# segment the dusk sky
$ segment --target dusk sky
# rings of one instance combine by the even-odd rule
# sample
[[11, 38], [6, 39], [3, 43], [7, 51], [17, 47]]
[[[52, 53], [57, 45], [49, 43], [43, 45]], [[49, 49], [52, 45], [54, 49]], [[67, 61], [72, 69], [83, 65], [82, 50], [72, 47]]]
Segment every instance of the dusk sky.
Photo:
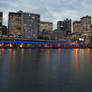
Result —
[[0, 11], [3, 11], [4, 13], [4, 22], [3, 22], [6, 26], [7, 24], [8, 16], [8, 12], [11, 12], [21, 10], [25, 12], [36, 13], [41, 14], [41, 19], [42, 21], [46, 21], [53, 22], [54, 24], [54, 28], [56, 28], [56, 23], [58, 20], [62, 20], [66, 18], [71, 18], [74, 22], [74, 20], [78, 20], [81, 18], [79, 17], [85, 16], [87, 15], [92, 16], [92, 1], [90, 0], [69, 0], [71, 1], [67, 0], [0, 0]]

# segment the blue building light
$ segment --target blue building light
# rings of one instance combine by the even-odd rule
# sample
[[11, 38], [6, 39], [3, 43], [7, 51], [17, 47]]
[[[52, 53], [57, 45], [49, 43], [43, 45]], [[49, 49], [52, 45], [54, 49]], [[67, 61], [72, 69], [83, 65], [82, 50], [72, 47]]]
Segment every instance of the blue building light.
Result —
[[27, 41], [6, 41], [0, 40], [0, 43], [10, 43], [23, 44], [43, 44], [56, 45], [74, 45], [78, 46], [76, 45], [81, 46], [81, 44], [77, 44], [67, 43], [61, 43], [49, 42], [39, 42]]

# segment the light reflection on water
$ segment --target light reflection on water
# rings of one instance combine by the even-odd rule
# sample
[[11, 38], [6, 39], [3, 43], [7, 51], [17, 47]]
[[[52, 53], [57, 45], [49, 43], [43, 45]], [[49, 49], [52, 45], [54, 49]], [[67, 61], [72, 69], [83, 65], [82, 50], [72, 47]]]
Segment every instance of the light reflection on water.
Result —
[[75, 71], [75, 77], [78, 78], [79, 72], [79, 62], [78, 57], [79, 57], [78, 53], [78, 49], [74, 49], [73, 52], [74, 63]]
[[11, 64], [12, 53], [12, 49], [11, 48], [7, 50], [9, 51], [8, 55], [9, 53], [9, 58], [8, 56], [9, 60], [8, 60]]
[[[25, 49], [21, 48], [23, 49], [0, 49], [0, 89], [4, 90], [10, 88], [17, 89], [17, 91], [20, 87], [20, 90], [25, 89], [23, 88], [28, 89], [32, 91], [36, 91], [37, 88], [38, 92], [41, 92], [41, 90], [47, 90], [49, 92], [54, 91], [52, 92], [56, 92], [57, 89], [62, 90], [64, 91], [62, 92], [77, 92], [81, 91], [82, 92], [81, 89], [85, 91], [83, 88], [85, 87], [81, 85], [85, 85], [87, 88], [86, 87], [87, 92], [92, 89], [90, 87], [92, 83], [92, 82], [90, 78], [92, 77], [92, 59], [91, 54], [92, 56], [92, 50], [90, 49]], [[46, 89], [50, 89], [50, 91], [49, 91]], [[79, 84], [80, 86], [80, 87], [78, 86]]]
[[23, 64], [24, 56], [24, 47], [23, 49], [22, 47], [20, 56], [21, 58], [21, 64]]
[[61, 56], [61, 49], [58, 49], [58, 64], [60, 64], [61, 59], [60, 54]]
[[87, 55], [86, 53], [87, 57], [87, 64], [89, 70], [90, 68], [90, 49], [87, 49]]

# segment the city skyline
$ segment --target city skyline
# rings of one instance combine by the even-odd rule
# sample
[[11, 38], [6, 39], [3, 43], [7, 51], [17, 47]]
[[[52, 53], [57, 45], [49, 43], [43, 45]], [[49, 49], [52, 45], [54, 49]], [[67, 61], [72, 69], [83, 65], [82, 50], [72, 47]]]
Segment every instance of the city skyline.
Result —
[[45, 3], [43, 0], [39, 0], [39, 2], [36, 0], [33, 1], [31, 0], [22, 1], [24, 0], [18, 0], [14, 1], [10, 0], [5, 1], [1, 0], [0, 2], [0, 6], [1, 10], [0, 11], [4, 11], [4, 24], [7, 25], [8, 17], [8, 12], [14, 11], [14, 12], [19, 10], [23, 10], [25, 12], [29, 12], [33, 13], [32, 12], [36, 13], [41, 14], [41, 20], [44, 21], [42, 20], [46, 21], [50, 21], [49, 20], [54, 23], [54, 28], [55, 30], [57, 21], [62, 20], [66, 18], [70, 18], [74, 21], [79, 19], [80, 17], [85, 16], [87, 15], [92, 16], [92, 13], [88, 11], [91, 11], [91, 6], [92, 8], [91, 3], [92, 1], [88, 0], [80, 0], [82, 1], [76, 0], [72, 0], [68, 2], [68, 0], [58, 0], [53, 2], [52, 0], [48, 1], [50, 0], [46, 0]]

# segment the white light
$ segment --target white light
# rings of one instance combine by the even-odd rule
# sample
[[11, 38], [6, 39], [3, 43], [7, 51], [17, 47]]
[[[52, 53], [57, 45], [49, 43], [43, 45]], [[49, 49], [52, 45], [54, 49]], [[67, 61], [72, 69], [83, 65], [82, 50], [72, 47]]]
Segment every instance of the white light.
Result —
[[12, 47], [12, 44], [10, 44], [10, 47]]
[[20, 47], [22, 48], [23, 46], [21, 43]]
[[79, 38], [79, 41], [84, 41], [84, 38]]

